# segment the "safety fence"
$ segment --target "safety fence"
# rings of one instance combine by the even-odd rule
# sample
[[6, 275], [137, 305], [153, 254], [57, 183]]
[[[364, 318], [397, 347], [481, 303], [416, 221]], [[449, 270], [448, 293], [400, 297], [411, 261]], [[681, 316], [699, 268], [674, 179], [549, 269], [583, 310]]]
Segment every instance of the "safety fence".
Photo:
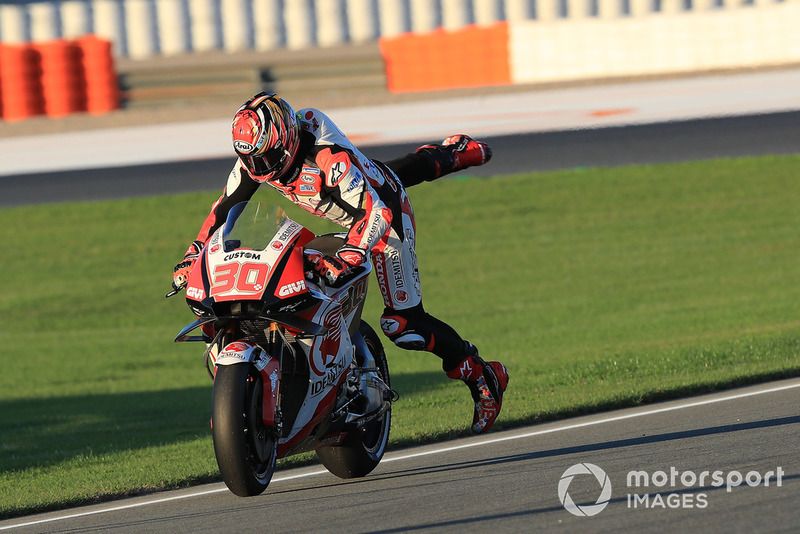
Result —
[[439, 28], [453, 30], [474, 24], [481, 26], [503, 21], [513, 24], [527, 21], [542, 22], [592, 19], [648, 18], [652, 15], [759, 8], [781, 2], [792, 3], [798, 0], [3, 0], [0, 4], [0, 43], [40, 42], [60, 38], [72, 38], [91, 33], [112, 41], [116, 55], [134, 58], [213, 50], [239, 51], [246, 50], [302, 49], [372, 41], [409, 32], [422, 33]]

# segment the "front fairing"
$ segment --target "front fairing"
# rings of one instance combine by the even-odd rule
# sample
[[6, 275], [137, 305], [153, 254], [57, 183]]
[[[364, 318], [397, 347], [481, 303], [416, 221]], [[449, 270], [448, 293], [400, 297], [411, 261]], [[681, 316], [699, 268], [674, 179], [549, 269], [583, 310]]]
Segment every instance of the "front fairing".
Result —
[[302, 248], [314, 235], [298, 223], [288, 218], [280, 211], [263, 209], [260, 204], [243, 202], [231, 209], [225, 224], [214, 232], [189, 276], [186, 293], [187, 303], [198, 316], [212, 315], [218, 317], [293, 313], [300, 309], [309, 296], [304, 274]]

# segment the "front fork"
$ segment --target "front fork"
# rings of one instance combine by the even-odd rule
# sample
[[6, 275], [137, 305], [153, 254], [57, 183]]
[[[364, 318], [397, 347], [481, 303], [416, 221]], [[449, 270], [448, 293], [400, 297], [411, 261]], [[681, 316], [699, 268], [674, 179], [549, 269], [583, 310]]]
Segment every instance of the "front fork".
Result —
[[280, 436], [282, 431], [282, 420], [280, 407], [281, 395], [280, 388], [283, 351], [282, 346], [282, 341], [279, 337], [279, 327], [273, 321], [266, 330], [268, 337], [268, 345], [269, 351], [264, 358], [259, 359], [254, 362], [255, 367], [261, 374], [263, 391], [262, 406], [262, 421], [267, 428], [275, 428], [276, 436]]
[[271, 322], [264, 332], [267, 339], [267, 350], [260, 346], [247, 342], [238, 341], [224, 342], [226, 333], [236, 338], [235, 332], [228, 329], [219, 329], [211, 342], [208, 346], [204, 356], [207, 370], [213, 381], [218, 365], [252, 365], [259, 374], [262, 382], [261, 419], [265, 427], [274, 430], [277, 438], [281, 435], [282, 429], [281, 396], [280, 386], [283, 363], [283, 346], [287, 343], [277, 323]]

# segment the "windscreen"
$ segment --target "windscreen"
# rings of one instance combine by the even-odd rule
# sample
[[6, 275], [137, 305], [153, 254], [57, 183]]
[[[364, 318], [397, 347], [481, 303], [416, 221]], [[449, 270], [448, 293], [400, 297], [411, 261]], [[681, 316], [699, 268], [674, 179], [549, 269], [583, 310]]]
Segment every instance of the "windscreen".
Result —
[[237, 204], [230, 210], [223, 228], [223, 240], [225, 253], [238, 249], [257, 250], [264, 250], [272, 239], [278, 229], [288, 217], [282, 208], [270, 205], [265, 205], [259, 202], [245, 202]]

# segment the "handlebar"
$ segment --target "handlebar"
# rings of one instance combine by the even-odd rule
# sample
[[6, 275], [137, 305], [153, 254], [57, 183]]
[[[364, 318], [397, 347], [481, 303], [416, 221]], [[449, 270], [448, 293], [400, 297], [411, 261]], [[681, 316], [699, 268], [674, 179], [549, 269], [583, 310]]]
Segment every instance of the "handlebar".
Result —
[[179, 287], [177, 287], [173, 285], [172, 290], [165, 294], [165, 298], [167, 299], [172, 297], [178, 294], [185, 286]]

